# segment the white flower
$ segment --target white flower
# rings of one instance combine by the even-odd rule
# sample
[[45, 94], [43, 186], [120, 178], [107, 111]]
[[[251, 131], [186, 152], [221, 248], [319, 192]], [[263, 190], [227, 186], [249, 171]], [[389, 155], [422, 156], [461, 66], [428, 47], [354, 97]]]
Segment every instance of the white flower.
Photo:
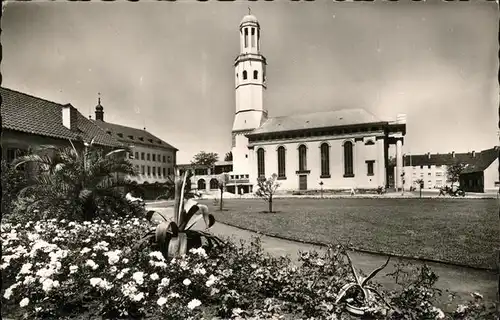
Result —
[[100, 266], [94, 262], [95, 261], [89, 259], [89, 260], [86, 261], [86, 265], [90, 267], [94, 270], [95, 270]]
[[179, 298], [181, 296], [177, 293], [173, 292], [169, 294], [169, 297], [175, 298]]
[[76, 273], [78, 270], [78, 266], [72, 265], [69, 267], [70, 273], [71, 274]]
[[212, 274], [211, 274], [205, 284], [208, 287], [212, 286], [218, 279]]
[[481, 294], [477, 292], [473, 292], [471, 295], [473, 298], [478, 299], [483, 299], [483, 295], [481, 295]]
[[432, 311], [436, 312], [437, 314], [435, 318], [436, 319], [443, 319], [445, 316], [444, 312], [440, 309], [435, 307], [432, 307]]
[[112, 266], [110, 269], [111, 274], [112, 273], [115, 273], [117, 271], [117, 267], [116, 266]]
[[201, 305], [201, 301], [197, 299], [195, 299], [191, 300], [188, 304], [187, 307], [192, 310]]
[[207, 257], [206, 252], [204, 249], [205, 248], [199, 247], [201, 248], [193, 248], [188, 251], [191, 253], [196, 254], [203, 257]]
[[121, 261], [125, 264], [127, 264], [129, 261], [129, 259], [126, 258]]
[[17, 283], [15, 283], [5, 290], [4, 297], [5, 299], [9, 300], [13, 290], [14, 289], [21, 284]]
[[207, 272], [206, 271], [203, 267], [196, 267], [193, 271], [194, 274], [199, 274], [203, 275]]
[[87, 247], [85, 247], [79, 252], [82, 254], [84, 254], [91, 251], [91, 249]]
[[90, 284], [94, 287], [98, 285], [102, 280], [101, 278], [91, 278], [90, 280]]
[[163, 306], [167, 301], [167, 299], [163, 297], [161, 297], [157, 300], [157, 304], [160, 306]]
[[108, 258], [108, 262], [111, 266], [112, 265], [118, 262], [120, 258], [119, 257], [120, 252], [121, 254], [121, 250], [114, 250], [116, 251], [107, 252], [103, 255], [106, 255]]
[[115, 233], [108, 232], [107, 234], [106, 232], [106, 236], [113, 237], [115, 237]]
[[28, 305], [29, 303], [29, 298], [25, 298], [21, 300], [19, 304], [21, 306], [19, 307], [24, 307]]
[[30, 276], [26, 276], [23, 282], [24, 285], [28, 285], [34, 282], [35, 282], [36, 279], [34, 277]]
[[188, 279], [184, 279], [183, 283], [185, 286], [189, 286], [191, 283], [192, 282]]
[[456, 312], [458, 313], [462, 313], [466, 311], [467, 310], [467, 306], [460, 304], [457, 307]]
[[38, 276], [42, 278], [48, 278], [52, 276], [55, 272], [55, 270], [51, 268], [43, 268], [39, 270], [38, 270], [36, 274]]
[[23, 265], [19, 273], [22, 274], [26, 274], [31, 272], [32, 263], [31, 265], [31, 263], [27, 263]]
[[253, 269], [256, 269], [257, 268], [257, 264], [253, 263], [250, 265]]
[[154, 251], [149, 254], [150, 257], [153, 257], [161, 261], [164, 261], [165, 260], [163, 255], [162, 253], [158, 251]]
[[319, 258], [316, 260], [316, 264], [319, 266], [323, 266], [325, 263], [323, 259]]
[[133, 273], [132, 277], [136, 282], [137, 284], [142, 285], [144, 282], [144, 278], [143, 280], [144, 273], [142, 272], [136, 272], [134, 273]]
[[170, 282], [170, 279], [166, 278], [163, 278], [161, 281], [160, 285], [163, 286], [168, 286]]
[[158, 280], [159, 278], [158, 274], [156, 273], [154, 273], [150, 275], [150, 278], [153, 280]]
[[59, 287], [59, 281], [54, 281], [51, 279], [44, 279], [42, 282], [42, 289], [47, 293], [53, 289], [51, 288]]
[[144, 298], [144, 294], [145, 293], [141, 292], [137, 294], [132, 297], [133, 300], [137, 302], [142, 300]]

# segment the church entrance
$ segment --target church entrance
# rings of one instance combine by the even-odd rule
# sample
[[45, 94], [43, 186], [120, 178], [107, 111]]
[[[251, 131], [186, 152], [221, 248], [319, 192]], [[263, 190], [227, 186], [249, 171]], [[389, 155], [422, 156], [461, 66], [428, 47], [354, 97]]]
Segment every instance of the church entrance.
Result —
[[299, 178], [299, 190], [307, 190], [307, 175], [300, 175]]

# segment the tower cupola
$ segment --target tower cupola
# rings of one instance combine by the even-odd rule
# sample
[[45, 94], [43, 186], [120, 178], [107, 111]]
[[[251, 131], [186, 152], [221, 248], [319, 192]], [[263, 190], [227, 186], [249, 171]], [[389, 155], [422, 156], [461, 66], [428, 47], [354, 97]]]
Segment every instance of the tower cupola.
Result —
[[98, 93], [98, 103], [96, 107], [95, 108], [95, 119], [97, 120], [104, 121], [103, 118], [104, 113], [103, 109], [103, 105], [102, 107], [101, 102], [100, 93]]

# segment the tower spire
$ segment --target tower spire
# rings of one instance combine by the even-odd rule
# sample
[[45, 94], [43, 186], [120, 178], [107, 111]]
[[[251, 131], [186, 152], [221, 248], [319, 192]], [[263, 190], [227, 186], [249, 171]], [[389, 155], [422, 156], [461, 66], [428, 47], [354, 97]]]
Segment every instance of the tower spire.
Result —
[[252, 8], [248, 7], [248, 14], [251, 15], [251, 9]]
[[103, 116], [104, 114], [103, 107], [101, 104], [101, 95], [99, 91], [98, 94], [98, 103], [96, 107], [95, 108], [95, 119], [98, 120], [104, 121]]

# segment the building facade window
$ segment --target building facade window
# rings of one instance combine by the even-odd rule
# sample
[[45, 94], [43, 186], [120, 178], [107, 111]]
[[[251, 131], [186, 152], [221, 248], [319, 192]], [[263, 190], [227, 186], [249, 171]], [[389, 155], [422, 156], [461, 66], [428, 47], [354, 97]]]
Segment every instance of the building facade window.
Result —
[[170, 163], [171, 163], [171, 156], [168, 156], [167, 158], [167, 162]]
[[151, 156], [150, 153], [147, 153], [147, 161], [150, 161], [151, 160]]
[[320, 147], [321, 167], [321, 177], [330, 177], [329, 164], [329, 151], [330, 145], [329, 147], [328, 143], [322, 143]]
[[141, 174], [144, 175], [145, 173], [145, 166], [143, 165], [141, 165]]
[[247, 78], [247, 72], [245, 69], [243, 72], [243, 80], [246, 80]]
[[253, 79], [257, 80], [258, 78], [258, 72], [259, 71], [255, 70], [253, 72]]
[[264, 149], [260, 148], [257, 151], [257, 169], [258, 177], [266, 176], [265, 175], [265, 160]]
[[163, 169], [162, 167], [163, 175], [165, 178], [167, 174], [166, 173], [166, 168], [164, 167]]
[[156, 176], [156, 167], [154, 166], [153, 165], [152, 170], [153, 176]]
[[156, 161], [156, 154], [152, 154], [152, 161]]
[[218, 189], [218, 184], [217, 179], [213, 178], [210, 181], [210, 189], [213, 190]]
[[162, 159], [163, 161], [161, 162], [166, 163], [166, 157], [164, 154]]
[[304, 145], [300, 145], [298, 149], [299, 163], [299, 171], [306, 171], [307, 169], [307, 147]]
[[256, 46], [255, 41], [255, 28], [251, 28], [251, 46], [254, 47]]
[[147, 175], [150, 176], [151, 174], [151, 167], [149, 166], [147, 166]]
[[353, 143], [350, 141], [346, 141], [344, 144], [344, 177], [354, 177], [353, 162]]
[[171, 175], [173, 171], [172, 168], [168, 167], [170, 168], [166, 168], [168, 169], [168, 175]]
[[206, 183], [204, 179], [200, 179], [199, 181], [198, 179], [197, 185], [197, 189], [200, 190], [205, 190], [206, 188]]
[[286, 151], [285, 147], [281, 146], [279, 146], [277, 151], [278, 161], [278, 178], [282, 178], [282, 179], [286, 178]]
[[135, 159], [139, 160], [139, 152], [135, 152]]
[[145, 153], [143, 152], [141, 152], [141, 160], [145, 160]]
[[248, 28], [245, 28], [244, 31], [244, 47], [247, 48], [248, 46]]
[[373, 176], [374, 174], [374, 165], [375, 161], [373, 160], [368, 160], [367, 162], [366, 160], [367, 168], [367, 175], [369, 176]]
[[157, 169], [158, 171], [158, 175], [161, 176], [161, 167], [158, 167]]

